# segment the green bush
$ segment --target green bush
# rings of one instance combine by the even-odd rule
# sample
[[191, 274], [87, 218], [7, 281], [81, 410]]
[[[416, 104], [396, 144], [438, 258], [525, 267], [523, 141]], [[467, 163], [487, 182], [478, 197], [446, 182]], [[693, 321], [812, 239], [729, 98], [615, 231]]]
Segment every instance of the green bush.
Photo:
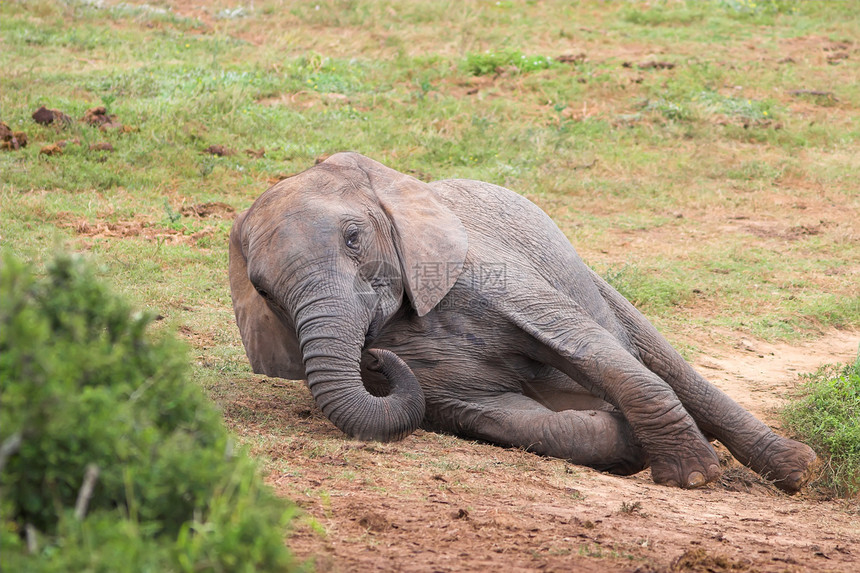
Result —
[[860, 355], [854, 363], [842, 366], [826, 366], [807, 376], [798, 396], [783, 410], [783, 418], [788, 428], [817, 451], [824, 461], [824, 473], [819, 484], [834, 494], [843, 497], [860, 497]]
[[[197, 387], [183, 381], [187, 366], [185, 352], [173, 337], [152, 335], [147, 329], [152, 317], [132, 312], [128, 304], [108, 291], [80, 259], [62, 255], [50, 263], [43, 278], [37, 278], [18, 261], [7, 255], [0, 266], [0, 483], [4, 569], [11, 571], [252, 571], [289, 569], [292, 561], [282, 539], [291, 510], [263, 486], [253, 464], [243, 455], [233, 455], [233, 445], [216, 409]], [[89, 471], [92, 488], [88, 501], [84, 484]]]

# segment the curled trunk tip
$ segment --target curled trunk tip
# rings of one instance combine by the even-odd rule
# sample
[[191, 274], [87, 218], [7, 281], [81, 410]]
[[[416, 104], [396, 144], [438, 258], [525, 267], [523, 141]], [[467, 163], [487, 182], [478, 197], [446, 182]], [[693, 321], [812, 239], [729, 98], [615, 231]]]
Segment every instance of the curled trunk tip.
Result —
[[360, 344], [347, 344], [343, 338], [318, 335], [316, 321], [310, 321], [300, 331], [300, 339], [308, 385], [318, 405], [329, 420], [346, 434], [357, 439], [389, 442], [403, 439], [417, 429], [424, 418], [425, 404], [423, 392], [417, 378], [405, 362], [391, 351], [376, 349], [368, 350], [377, 362], [372, 368], [385, 376], [389, 383], [390, 390], [387, 396], [378, 397], [369, 393], [363, 383], [359, 366], [361, 350]]

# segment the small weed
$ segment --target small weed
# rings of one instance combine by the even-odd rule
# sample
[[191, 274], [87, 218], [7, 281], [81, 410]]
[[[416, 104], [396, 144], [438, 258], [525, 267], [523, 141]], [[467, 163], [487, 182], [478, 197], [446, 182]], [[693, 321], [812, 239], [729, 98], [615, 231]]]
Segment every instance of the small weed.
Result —
[[326, 529], [319, 521], [309, 514], [301, 514], [298, 520], [301, 524], [305, 525], [322, 539], [326, 538], [328, 533]]
[[821, 486], [841, 497], [857, 497], [860, 493], [860, 355], [853, 364], [823, 367], [814, 373], [804, 376], [804, 381], [793, 400], [781, 413], [788, 428], [817, 451], [824, 463], [824, 474], [820, 481]]
[[166, 198], [164, 201], [164, 210], [168, 220], [171, 225], [174, 225], [180, 221], [182, 217], [182, 214], [174, 210], [169, 203]]
[[604, 551], [600, 545], [593, 545], [589, 543], [585, 544], [581, 544], [578, 549], [578, 555], [585, 557], [590, 557], [599, 559], [608, 556], [608, 553]]
[[116, 94], [109, 94], [101, 95], [101, 100], [107, 112], [110, 112], [112, 104], [115, 102], [117, 98]]
[[629, 502], [623, 501], [619, 509], [619, 512], [626, 515], [630, 515], [635, 514], [641, 516], [647, 516], [642, 510], [642, 506], [641, 502], [637, 501], [633, 502]]
[[741, 15], [774, 14], [796, 14], [799, 9], [799, 4], [798, 0], [718, 0], [717, 4], [725, 10], [730, 13]]
[[528, 56], [517, 50], [503, 50], [498, 52], [490, 51], [479, 53], [468, 53], [463, 63], [464, 70], [471, 75], [478, 76], [494, 74], [503, 72], [526, 73], [551, 68], [555, 63], [552, 58], [544, 56]]
[[691, 111], [687, 106], [663, 98], [659, 98], [654, 100], [648, 100], [642, 104], [643, 111], [657, 113], [661, 115], [666, 119], [674, 121], [684, 121], [692, 119], [693, 115]]
[[756, 100], [744, 98], [725, 96], [713, 91], [703, 91], [692, 96], [692, 101], [699, 105], [707, 115], [720, 114], [758, 121], [777, 119], [776, 103], [771, 100]]

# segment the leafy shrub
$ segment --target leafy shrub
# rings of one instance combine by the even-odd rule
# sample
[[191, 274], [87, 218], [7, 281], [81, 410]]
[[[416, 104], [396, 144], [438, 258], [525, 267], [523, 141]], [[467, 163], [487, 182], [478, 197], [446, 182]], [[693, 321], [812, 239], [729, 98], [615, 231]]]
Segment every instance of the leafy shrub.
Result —
[[463, 65], [467, 73], [476, 76], [494, 74], [503, 69], [515, 70], [523, 73], [550, 68], [554, 63], [551, 58], [543, 56], [527, 56], [517, 50], [505, 50], [497, 52], [468, 53]]
[[788, 428], [815, 449], [824, 462], [824, 474], [819, 483], [838, 496], [851, 497], [860, 496], [860, 355], [854, 363], [842, 366], [826, 366], [807, 376], [797, 396], [783, 411], [783, 418]]
[[[4, 567], [11, 571], [194, 571], [285, 570], [292, 564], [282, 536], [291, 511], [261, 483], [252, 463], [242, 455], [233, 455], [233, 445], [214, 407], [198, 388], [184, 381], [187, 357], [174, 338], [149, 334], [150, 316], [132, 312], [128, 304], [108, 291], [81, 260], [61, 255], [48, 266], [45, 278], [36, 278], [18, 261], [7, 255], [0, 266], [0, 485]], [[86, 482], [92, 487], [88, 500]]]

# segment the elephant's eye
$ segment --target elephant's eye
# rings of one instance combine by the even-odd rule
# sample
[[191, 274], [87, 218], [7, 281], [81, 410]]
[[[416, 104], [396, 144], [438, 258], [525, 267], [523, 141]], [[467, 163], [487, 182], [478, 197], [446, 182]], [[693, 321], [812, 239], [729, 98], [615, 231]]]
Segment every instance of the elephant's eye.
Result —
[[354, 250], [358, 250], [359, 246], [359, 232], [358, 228], [354, 226], [350, 226], [344, 234], [344, 240], [347, 247]]
[[268, 299], [269, 298], [269, 294], [264, 290], [262, 288], [256, 287], [255, 287], [258, 294], [264, 298]]

